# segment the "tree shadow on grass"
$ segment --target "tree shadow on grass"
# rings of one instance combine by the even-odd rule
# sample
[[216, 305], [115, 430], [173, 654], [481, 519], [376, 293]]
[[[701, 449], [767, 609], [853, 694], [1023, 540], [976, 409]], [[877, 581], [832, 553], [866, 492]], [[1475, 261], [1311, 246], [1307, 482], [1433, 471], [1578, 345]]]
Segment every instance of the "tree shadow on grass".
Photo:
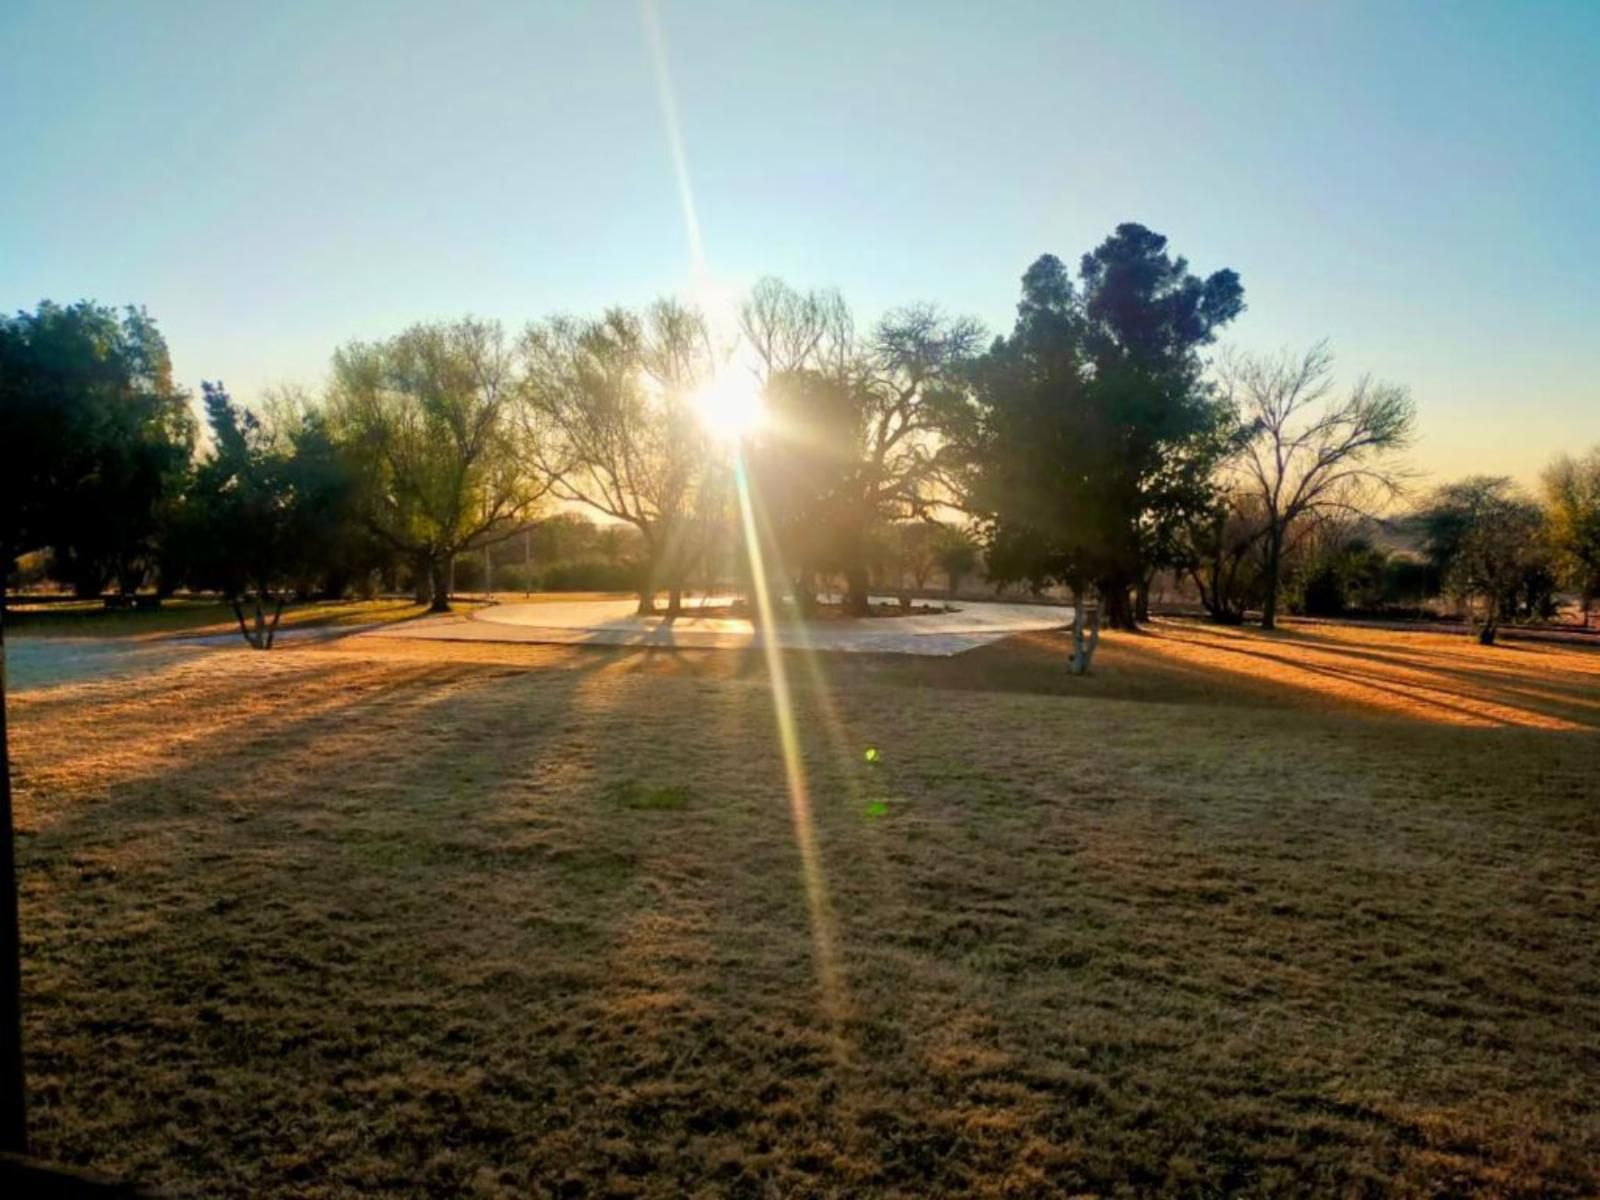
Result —
[[[344, 1080], [415, 1074], [416, 1036], [448, 1044], [452, 956], [486, 878], [533, 870], [559, 880], [605, 865], [579, 848], [565, 855], [534, 825], [490, 819], [517, 778], [538, 770], [541, 748], [561, 735], [555, 719], [530, 726], [527, 705], [505, 702], [509, 687], [554, 719], [582, 681], [583, 669], [532, 676], [525, 672], [408, 665], [383, 689], [357, 688], [343, 701], [305, 713], [285, 694], [275, 710], [149, 770], [88, 786], [66, 816], [24, 843], [21, 855], [30, 1061], [38, 1145], [62, 1161], [89, 1162], [164, 1183], [253, 1191], [282, 1164], [308, 1154], [334, 1175], [351, 1166], [337, 1139], [312, 1151], [302, 1122], [326, 1132], [381, 1124], [382, 1093], [352, 1096]], [[407, 1156], [393, 1148], [374, 1157], [395, 1170]], [[406, 1137], [423, 1136], [421, 1113]], [[444, 993], [420, 994], [431, 978]]]

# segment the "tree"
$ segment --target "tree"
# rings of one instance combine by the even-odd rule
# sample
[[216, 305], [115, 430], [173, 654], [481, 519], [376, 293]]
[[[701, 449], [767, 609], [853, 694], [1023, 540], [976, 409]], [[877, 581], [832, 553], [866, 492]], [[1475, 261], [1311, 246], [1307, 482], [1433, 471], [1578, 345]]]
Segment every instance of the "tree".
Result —
[[660, 300], [640, 314], [616, 307], [595, 321], [556, 316], [528, 329], [523, 338], [521, 396], [534, 467], [552, 478], [557, 496], [588, 506], [639, 531], [647, 558], [639, 585], [639, 613], [654, 612], [656, 592], [664, 585], [669, 593], [668, 616], [679, 615], [684, 581], [703, 545], [704, 522], [715, 484], [706, 431], [693, 406], [696, 392], [710, 385], [721, 363], [706, 322], [699, 312], [672, 300]]
[[173, 385], [168, 350], [153, 320], [141, 309], [116, 310], [84, 302], [64, 308], [46, 301], [34, 312], [0, 319], [0, 522], [0, 553], [7, 569], [17, 553], [50, 545], [55, 563], [82, 596], [98, 595], [109, 580], [127, 594], [141, 584], [156, 566], [158, 533], [163, 507], [178, 491], [193, 452], [195, 429], [186, 394]]
[[1397, 496], [1404, 475], [1393, 456], [1412, 442], [1416, 409], [1405, 388], [1361, 377], [1344, 400], [1332, 401], [1332, 358], [1325, 343], [1317, 343], [1298, 358], [1237, 355], [1225, 358], [1221, 373], [1227, 393], [1240, 410], [1245, 426], [1244, 448], [1239, 460], [1241, 470], [1261, 509], [1263, 525], [1262, 625], [1275, 629], [1285, 552], [1298, 522], [1324, 513], [1369, 511], [1376, 500]]
[[1475, 601], [1482, 602], [1482, 619], [1477, 628], [1480, 644], [1493, 645], [1501, 622], [1538, 614], [1543, 590], [1547, 601], [1548, 556], [1541, 510], [1505, 477], [1475, 477], [1440, 488], [1420, 515], [1427, 553], [1438, 568], [1447, 590], [1462, 599], [1469, 617], [1476, 621]]
[[921, 591], [936, 568], [935, 547], [938, 535], [944, 527], [930, 520], [912, 520], [893, 523], [879, 531], [883, 544], [885, 562], [890, 578], [885, 581], [898, 596], [901, 607], [909, 609], [912, 605], [911, 590], [905, 586], [908, 579], [915, 590]]
[[[190, 584], [220, 591], [233, 608], [242, 636], [257, 651], [271, 648], [283, 607], [298, 580], [316, 572], [325, 562], [331, 542], [324, 533], [328, 516], [325, 493], [315, 485], [318, 464], [304, 460], [320, 451], [318, 443], [301, 431], [265, 423], [253, 413], [235, 404], [221, 384], [202, 383], [212, 451], [197, 469], [176, 524], [181, 557]], [[297, 446], [292, 434], [302, 432]]]
[[933, 550], [935, 561], [946, 577], [948, 594], [953, 599], [958, 591], [961, 581], [975, 570], [978, 561], [979, 547], [972, 535], [964, 529], [943, 524], [939, 529], [934, 541]]
[[1264, 526], [1259, 504], [1252, 494], [1237, 488], [1220, 490], [1214, 502], [1181, 526], [1178, 566], [1194, 580], [1202, 603], [1211, 619], [1221, 624], [1242, 625], [1248, 606], [1258, 600], [1262, 574], [1259, 550]]
[[1579, 593], [1586, 626], [1596, 598], [1600, 596], [1600, 445], [1581, 457], [1559, 456], [1545, 471], [1542, 478], [1543, 496], [1551, 540], [1564, 581]]
[[357, 507], [371, 533], [412, 562], [420, 600], [431, 598], [432, 612], [449, 611], [450, 561], [467, 545], [510, 536], [551, 487], [551, 480], [526, 466], [533, 459], [518, 442], [523, 432], [515, 422], [513, 361], [499, 324], [469, 318], [451, 323], [419, 324], [385, 342], [353, 342], [335, 354], [329, 408], [331, 427], [355, 470]]
[[941, 500], [941, 432], [964, 391], [966, 366], [982, 341], [982, 328], [971, 319], [947, 317], [932, 305], [913, 305], [887, 313], [865, 339], [857, 338], [849, 312], [834, 292], [800, 293], [770, 278], [757, 285], [742, 311], [743, 334], [760, 359], [761, 382], [770, 419], [753, 439], [747, 459], [750, 476], [773, 523], [782, 557], [798, 569], [795, 589], [803, 607], [810, 605], [816, 571], [837, 571], [845, 577], [847, 611], [862, 616], [868, 609], [872, 536], [881, 526], [926, 519]]
[[1338, 617], [1352, 609], [1369, 609], [1381, 600], [1389, 566], [1389, 555], [1373, 544], [1369, 538], [1351, 528], [1351, 522], [1335, 519], [1320, 523], [1323, 528], [1302, 570], [1297, 592], [1297, 611], [1311, 616]]
[[[971, 373], [973, 404], [970, 417], [956, 420], [945, 430], [965, 459], [961, 477], [968, 507], [984, 518], [990, 577], [999, 582], [1061, 583], [1071, 591], [1080, 616], [1093, 588], [1114, 627], [1133, 628], [1136, 618], [1130, 595], [1162, 561], [1176, 559], [1178, 526], [1213, 503], [1212, 473], [1228, 444], [1230, 413], [1203, 382], [1198, 350], [1244, 307], [1237, 275], [1224, 269], [1201, 281], [1165, 252], [1166, 240], [1139, 225], [1125, 224], [1080, 263], [1081, 292], [1060, 260], [1045, 254], [1026, 271], [1012, 336], [998, 340]], [[1073, 663], [1087, 671], [1093, 646], [1075, 633]]]

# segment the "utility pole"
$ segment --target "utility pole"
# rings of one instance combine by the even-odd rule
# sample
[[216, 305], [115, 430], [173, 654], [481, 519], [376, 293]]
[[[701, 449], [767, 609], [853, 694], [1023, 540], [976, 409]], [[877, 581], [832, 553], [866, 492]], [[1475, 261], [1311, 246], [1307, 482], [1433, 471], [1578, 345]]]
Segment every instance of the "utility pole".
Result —
[[4, 572], [11, 560], [0, 551], [0, 1151], [26, 1155], [27, 1143], [21, 1021], [21, 954], [15, 855], [15, 839], [6, 720], [6, 695], [4, 630], [6, 599]]

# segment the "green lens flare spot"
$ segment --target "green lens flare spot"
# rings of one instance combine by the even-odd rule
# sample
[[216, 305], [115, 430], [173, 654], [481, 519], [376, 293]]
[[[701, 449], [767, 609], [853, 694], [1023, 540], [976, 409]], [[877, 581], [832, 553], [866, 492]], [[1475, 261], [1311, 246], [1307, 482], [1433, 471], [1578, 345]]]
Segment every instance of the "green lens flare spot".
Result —
[[865, 751], [865, 761], [869, 763], [875, 763], [879, 761], [879, 751], [874, 747], [868, 747]]
[[865, 814], [869, 817], [880, 817], [885, 816], [888, 812], [888, 807], [887, 803], [881, 800], [876, 800], [868, 803], [865, 810]]

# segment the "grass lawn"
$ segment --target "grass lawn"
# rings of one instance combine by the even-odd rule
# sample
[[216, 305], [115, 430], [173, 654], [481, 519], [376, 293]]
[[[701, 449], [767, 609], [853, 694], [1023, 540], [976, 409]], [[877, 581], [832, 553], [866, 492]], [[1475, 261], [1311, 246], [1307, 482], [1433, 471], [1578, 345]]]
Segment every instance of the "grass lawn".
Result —
[[[107, 610], [101, 600], [67, 601], [29, 604], [26, 597], [10, 597], [5, 618], [10, 632], [31, 637], [120, 637], [143, 638], [237, 632], [237, 618], [228, 603], [214, 597], [178, 597], [164, 599], [161, 608], [151, 611]], [[423, 615], [427, 608], [402, 599], [316, 601], [286, 605], [278, 629], [388, 622]], [[476, 607], [457, 603], [456, 609]], [[247, 619], [253, 620], [253, 612], [247, 608]]]
[[14, 698], [31, 1117], [39, 1154], [134, 1176], [183, 1196], [1594, 1196], [1600, 1174], [1600, 653], [1545, 645], [1482, 649], [1458, 637], [1329, 628], [1273, 635], [1169, 623], [1142, 637], [1108, 635], [1091, 679], [1068, 678], [1060, 635], [1026, 636], [949, 660], [789, 656], [806, 789], [791, 793], [759, 655], [372, 639], [191, 656], [137, 682], [39, 689]]

